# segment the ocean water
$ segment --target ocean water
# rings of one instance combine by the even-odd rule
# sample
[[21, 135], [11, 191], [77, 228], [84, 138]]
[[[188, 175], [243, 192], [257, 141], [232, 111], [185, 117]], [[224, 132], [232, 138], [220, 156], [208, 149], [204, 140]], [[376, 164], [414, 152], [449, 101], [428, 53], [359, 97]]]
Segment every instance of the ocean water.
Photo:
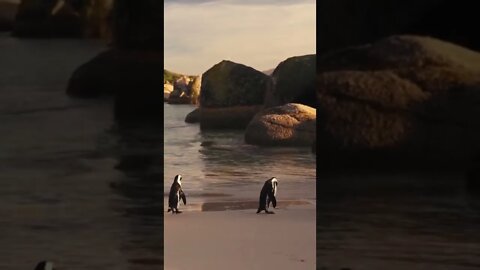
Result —
[[237, 130], [215, 131], [201, 131], [198, 124], [188, 124], [184, 122], [185, 116], [196, 108], [192, 105], [173, 105], [165, 104], [164, 108], [165, 118], [164, 140], [165, 158], [165, 179], [164, 186], [166, 203], [169, 190], [175, 175], [179, 174], [183, 176], [182, 187], [187, 196], [187, 206], [181, 206], [187, 210], [197, 210], [202, 209], [202, 205], [218, 203], [224, 203], [233, 207], [236, 203], [257, 202], [263, 183], [271, 177], [276, 177], [279, 181], [278, 199], [286, 201], [302, 201], [314, 204], [316, 197], [316, 160], [309, 148], [291, 148], [285, 147], [275, 148], [261, 147], [245, 144], [243, 132]]

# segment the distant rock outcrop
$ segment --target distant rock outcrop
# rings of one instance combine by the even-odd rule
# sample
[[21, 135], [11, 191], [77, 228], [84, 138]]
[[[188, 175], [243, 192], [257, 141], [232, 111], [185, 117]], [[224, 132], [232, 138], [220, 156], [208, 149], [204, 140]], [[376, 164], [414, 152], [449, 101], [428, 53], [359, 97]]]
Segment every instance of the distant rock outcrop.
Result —
[[379, 166], [383, 168], [407, 165], [421, 167], [459, 164], [466, 161], [480, 146], [480, 120], [475, 116], [480, 114], [480, 54], [456, 45], [429, 37], [409, 36], [392, 36], [367, 45], [337, 50], [319, 57], [319, 74], [317, 80], [317, 94], [319, 122], [317, 147], [319, 151], [318, 159], [325, 165], [338, 166]]
[[170, 95], [168, 99], [168, 104], [197, 104], [200, 92], [201, 80], [201, 76], [189, 77], [184, 75], [178, 79], [174, 83], [174, 88]]
[[200, 98], [201, 124], [201, 128], [245, 128], [248, 123], [259, 110], [263, 106], [265, 93], [271, 82], [269, 77], [263, 73], [247, 66], [224, 60], [212, 67], [202, 75]]
[[299, 104], [290, 103], [282, 106], [269, 108], [262, 111], [257, 114], [248, 125], [245, 132], [245, 141], [250, 144], [269, 146], [310, 146], [316, 141], [316, 109], [314, 108]]
[[169, 98], [171, 93], [173, 90], [173, 85], [168, 82], [167, 82], [165, 83], [164, 84], [164, 102], [167, 102]]
[[280, 63], [275, 69], [272, 74], [273, 86], [267, 90], [265, 101], [265, 106], [269, 107], [282, 105], [288, 103], [301, 103], [312, 107], [316, 107], [315, 90], [316, 58], [316, 54], [311, 55], [297, 56], [289, 58]]

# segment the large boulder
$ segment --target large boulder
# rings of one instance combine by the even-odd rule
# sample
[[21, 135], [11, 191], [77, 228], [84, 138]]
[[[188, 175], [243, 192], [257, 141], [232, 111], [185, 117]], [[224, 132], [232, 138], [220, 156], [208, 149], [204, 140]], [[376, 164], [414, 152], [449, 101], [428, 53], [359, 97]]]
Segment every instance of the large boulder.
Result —
[[318, 21], [318, 38], [322, 41], [317, 44], [317, 50], [321, 53], [350, 46], [355, 46], [371, 42], [391, 35], [406, 34], [427, 35], [459, 44], [476, 50], [480, 50], [480, 39], [475, 28], [477, 15], [477, 10], [475, 2], [463, 1], [433, 0], [418, 0], [390, 1], [366, 0], [360, 2], [356, 0], [324, 0], [317, 3], [318, 11], [317, 15]]
[[51, 0], [22, 0], [18, 9], [13, 30], [13, 35], [20, 37], [54, 37], [58, 36], [63, 37], [79, 37], [83, 36], [83, 20], [79, 11], [69, 1]]
[[67, 94], [76, 97], [97, 97], [105, 95], [114, 95], [121, 92], [127, 92], [140, 94], [141, 89], [152, 89], [152, 91], [158, 91], [162, 81], [160, 72], [163, 68], [163, 60], [161, 52], [149, 51], [141, 51], [112, 49], [101, 53], [86, 63], [77, 68], [70, 78], [67, 89]]
[[270, 77], [263, 73], [247, 66], [224, 60], [212, 67], [202, 75], [200, 96], [201, 124], [201, 128], [245, 128], [248, 123], [261, 108], [264, 102], [265, 91], [271, 84]]
[[161, 117], [163, 110], [163, 99], [161, 95], [160, 88], [162, 80], [160, 72], [163, 70], [163, 56], [161, 52], [155, 51], [145, 51], [123, 50], [111, 49], [100, 54], [78, 68], [73, 74], [69, 81], [67, 90], [67, 94], [74, 97], [89, 98], [105, 96], [115, 96], [115, 116], [117, 120], [153, 119], [157, 119]]
[[248, 125], [245, 132], [245, 139], [246, 143], [267, 146], [310, 146], [316, 141], [316, 109], [300, 104], [290, 103], [282, 106], [274, 107], [263, 110], [256, 115]]
[[288, 103], [301, 103], [312, 107], [316, 107], [315, 90], [316, 58], [316, 54], [310, 55], [298, 56], [289, 58], [282, 62], [276, 67], [271, 76], [273, 83], [272, 87], [268, 89], [265, 99], [265, 106], [270, 107], [282, 105]]
[[319, 123], [317, 148], [319, 153], [317, 157], [324, 166], [342, 167], [349, 166], [384, 168], [407, 166], [422, 167], [455, 166], [466, 162], [476, 149], [480, 149], [480, 118], [472, 117], [480, 114], [480, 54], [462, 47], [446, 42], [428, 37], [410, 36], [393, 36], [368, 45], [343, 49], [322, 55], [319, 59], [319, 72], [317, 80], [317, 96], [319, 115]]

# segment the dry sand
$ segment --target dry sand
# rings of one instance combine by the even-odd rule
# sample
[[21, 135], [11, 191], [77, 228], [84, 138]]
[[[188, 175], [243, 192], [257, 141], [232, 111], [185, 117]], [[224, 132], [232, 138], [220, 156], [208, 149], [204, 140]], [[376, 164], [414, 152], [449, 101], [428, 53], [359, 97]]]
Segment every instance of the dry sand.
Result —
[[166, 270], [241, 269], [273, 269], [277, 270], [290, 269], [314, 270], [316, 265], [316, 218], [315, 205], [311, 204], [279, 203], [277, 209], [273, 209], [276, 214], [256, 214], [256, 209], [231, 210], [223, 211], [188, 211], [175, 215], [165, 212], [164, 217], [164, 261]]

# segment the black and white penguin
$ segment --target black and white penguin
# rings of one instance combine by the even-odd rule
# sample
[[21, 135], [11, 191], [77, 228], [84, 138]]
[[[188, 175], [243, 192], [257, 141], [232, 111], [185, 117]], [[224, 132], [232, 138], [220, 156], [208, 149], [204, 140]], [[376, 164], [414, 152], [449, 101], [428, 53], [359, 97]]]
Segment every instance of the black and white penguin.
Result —
[[53, 262], [47, 261], [42, 261], [38, 263], [34, 270], [55, 270]]
[[258, 211], [257, 209], [257, 214], [261, 212], [263, 209], [266, 213], [270, 214], [274, 214], [274, 212], [272, 211], [268, 211], [268, 209], [270, 205], [271, 202], [274, 208], [276, 207], [276, 196], [277, 192], [278, 180], [274, 177], [273, 177], [266, 181], [265, 182], [260, 193], [259, 204]]
[[177, 213], [181, 213], [183, 212], [178, 210], [179, 203], [180, 205], [180, 200], [183, 200], [184, 205], [186, 205], [186, 197], [181, 187], [181, 182], [182, 176], [180, 175], [176, 175], [174, 179], [174, 181], [171, 187], [169, 195], [169, 208], [167, 212], [173, 211], [172, 212], [172, 214]]

